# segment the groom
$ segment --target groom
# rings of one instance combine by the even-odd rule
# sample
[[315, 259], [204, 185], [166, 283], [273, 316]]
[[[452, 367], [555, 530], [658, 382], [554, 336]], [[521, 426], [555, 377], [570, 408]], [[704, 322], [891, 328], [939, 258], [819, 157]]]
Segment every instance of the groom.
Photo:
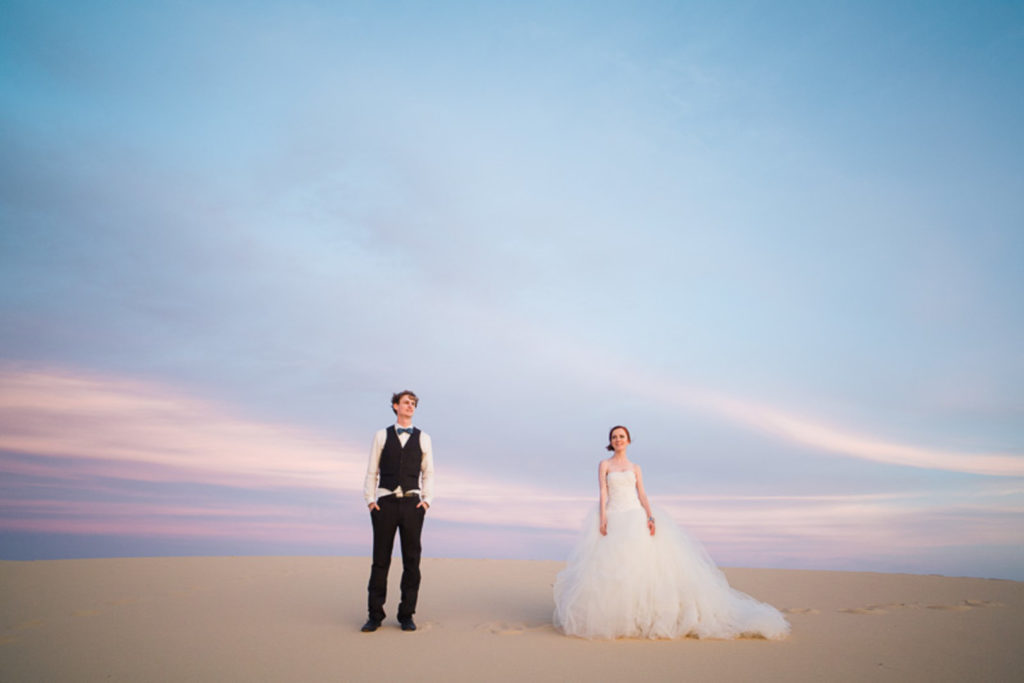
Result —
[[364, 487], [364, 497], [369, 508], [373, 530], [372, 568], [368, 586], [368, 619], [360, 630], [371, 633], [379, 628], [385, 616], [384, 607], [386, 599], [388, 574], [396, 530], [399, 534], [403, 564], [401, 595], [397, 616], [403, 631], [415, 631], [417, 626], [413, 620], [420, 581], [421, 532], [426, 512], [432, 501], [433, 477], [432, 443], [428, 435], [412, 425], [412, 418], [418, 404], [418, 398], [412, 391], [403, 391], [392, 396], [392, 409], [396, 416], [396, 424], [378, 431], [373, 439]]

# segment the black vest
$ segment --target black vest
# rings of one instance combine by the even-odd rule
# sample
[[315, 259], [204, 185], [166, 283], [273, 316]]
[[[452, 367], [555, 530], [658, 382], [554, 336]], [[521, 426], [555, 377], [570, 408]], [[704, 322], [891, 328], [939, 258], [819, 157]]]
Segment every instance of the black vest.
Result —
[[379, 487], [389, 490], [394, 490], [400, 486], [404, 492], [420, 489], [419, 481], [422, 459], [422, 452], [420, 444], [420, 430], [415, 427], [403, 448], [393, 425], [387, 428], [386, 439], [381, 454], [379, 465]]

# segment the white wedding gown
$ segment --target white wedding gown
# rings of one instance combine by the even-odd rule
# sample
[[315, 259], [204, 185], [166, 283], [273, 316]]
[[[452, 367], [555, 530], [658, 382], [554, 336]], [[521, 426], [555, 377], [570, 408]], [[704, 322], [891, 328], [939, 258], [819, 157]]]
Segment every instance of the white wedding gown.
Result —
[[789, 634], [790, 626], [778, 610], [732, 588], [699, 542], [691, 538], [663, 513], [657, 514], [656, 534], [651, 537], [646, 522], [646, 514], [638, 499], [635, 472], [608, 472], [607, 536], [600, 536], [597, 509], [588, 516], [583, 533], [564, 570], [558, 574], [554, 587], [554, 625], [566, 634], [587, 638], [643, 637], [648, 638], [673, 638], [687, 636], [702, 638], [732, 638], [747, 636], [780, 639]]

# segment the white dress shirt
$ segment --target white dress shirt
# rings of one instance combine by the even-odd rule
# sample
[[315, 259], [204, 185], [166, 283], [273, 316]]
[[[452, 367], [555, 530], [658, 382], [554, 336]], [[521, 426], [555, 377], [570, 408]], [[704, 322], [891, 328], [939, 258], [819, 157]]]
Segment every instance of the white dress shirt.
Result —
[[[418, 494], [421, 500], [428, 505], [432, 505], [434, 472], [431, 439], [426, 432], [420, 431], [419, 437], [422, 454], [421, 467], [421, 488], [403, 492], [400, 486], [395, 490], [390, 490], [378, 487], [380, 458], [387, 436], [387, 427], [376, 432], [373, 439], [364, 486], [364, 498], [367, 505], [375, 502], [379, 497], [395, 494], [402, 496], [408, 494]], [[407, 433], [397, 434], [401, 446], [404, 447], [411, 435]], [[399, 429], [396, 423], [395, 430]]]

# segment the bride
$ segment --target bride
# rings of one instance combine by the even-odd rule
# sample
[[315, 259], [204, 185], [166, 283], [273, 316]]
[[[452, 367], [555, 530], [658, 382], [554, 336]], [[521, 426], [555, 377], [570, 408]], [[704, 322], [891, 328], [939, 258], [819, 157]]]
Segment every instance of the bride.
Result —
[[558, 574], [554, 587], [554, 625], [566, 634], [588, 638], [642, 637], [649, 638], [672, 638], [684, 636], [703, 638], [732, 638], [748, 636], [778, 639], [788, 635], [790, 626], [778, 610], [732, 588], [703, 548], [664, 514], [657, 524], [646, 496], [640, 467], [628, 460], [626, 452], [631, 440], [628, 429], [619, 425], [610, 430], [608, 450], [615, 453], [599, 464], [600, 508], [590, 514], [581, 537], [564, 570]]

